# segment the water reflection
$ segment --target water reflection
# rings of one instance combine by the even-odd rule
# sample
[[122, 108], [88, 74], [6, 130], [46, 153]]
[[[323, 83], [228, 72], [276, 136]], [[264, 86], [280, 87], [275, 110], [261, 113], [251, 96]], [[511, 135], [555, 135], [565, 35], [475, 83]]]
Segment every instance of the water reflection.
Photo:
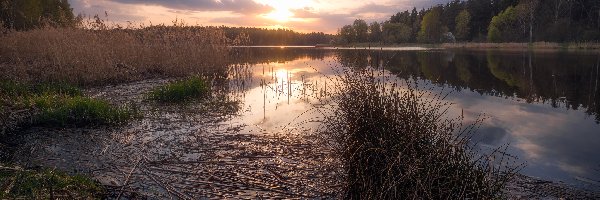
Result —
[[[387, 51], [298, 48], [242, 48], [231, 51], [238, 59], [235, 64], [250, 64], [246, 76], [233, 77], [234, 82], [244, 82], [241, 95], [245, 95], [244, 100], [247, 112], [240, 120], [264, 132], [299, 126], [306, 121], [318, 121], [318, 113], [300, 115], [315, 106], [326, 89], [327, 77], [335, 74], [331, 66], [367, 67], [383, 67], [400, 79], [417, 78], [422, 82], [435, 85], [432, 90], [454, 90], [447, 99], [456, 104], [455, 114], [464, 114], [467, 120], [474, 120], [481, 113], [486, 113], [489, 118], [472, 140], [482, 148], [492, 149], [507, 143], [511, 144], [509, 152], [527, 163], [524, 174], [551, 180], [583, 185], [580, 180], [600, 180], [600, 156], [596, 156], [600, 149], [600, 101], [599, 78], [600, 56], [596, 53], [574, 52], [552, 52], [448, 51], [438, 50], [416, 51]], [[298, 126], [289, 126], [292, 121]]]

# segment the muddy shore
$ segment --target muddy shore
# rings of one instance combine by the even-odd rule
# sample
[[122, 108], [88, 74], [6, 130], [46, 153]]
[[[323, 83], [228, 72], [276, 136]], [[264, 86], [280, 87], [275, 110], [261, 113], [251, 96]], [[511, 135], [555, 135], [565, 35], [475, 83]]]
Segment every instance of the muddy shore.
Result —
[[[183, 105], [162, 105], [146, 101], [144, 95], [151, 89], [168, 81], [166, 80], [147, 80], [121, 85], [88, 89], [85, 95], [107, 100], [115, 104], [128, 104], [138, 107], [145, 116], [121, 127], [63, 128], [43, 128], [35, 127], [22, 129], [18, 136], [11, 139], [12, 146], [3, 146], [12, 150], [11, 161], [22, 166], [56, 168], [67, 172], [87, 174], [109, 188], [111, 197], [126, 196], [156, 199], [167, 198], [196, 199], [204, 198], [339, 198], [342, 167], [326, 143], [320, 142], [318, 135], [313, 129], [287, 128], [277, 132], [269, 132], [254, 124], [246, 124], [236, 119], [240, 116], [252, 114], [245, 112], [243, 100], [222, 94], [205, 101]], [[521, 175], [514, 179], [506, 188], [507, 197], [511, 199], [527, 199], [536, 198], [599, 199], [600, 193], [580, 189], [560, 183], [555, 183]]]

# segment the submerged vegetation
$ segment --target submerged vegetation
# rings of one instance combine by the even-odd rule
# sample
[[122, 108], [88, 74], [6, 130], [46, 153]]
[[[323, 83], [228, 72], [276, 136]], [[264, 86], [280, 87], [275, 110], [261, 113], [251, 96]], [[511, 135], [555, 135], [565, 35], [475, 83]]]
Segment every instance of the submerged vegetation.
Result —
[[200, 77], [195, 76], [186, 79], [177, 81], [155, 89], [149, 94], [149, 98], [156, 101], [163, 102], [169, 102], [173, 103], [182, 102], [194, 99], [205, 97], [209, 95], [210, 91], [210, 87], [206, 80]]
[[81, 175], [77, 175], [71, 176], [63, 172], [48, 169], [42, 170], [27, 170], [16, 167], [7, 167], [0, 165], [0, 198], [3, 199], [100, 199], [105, 193], [105, 189], [98, 183], [88, 178]]
[[[449, 118], [448, 113], [450, 105], [444, 101], [444, 94], [420, 91], [415, 83], [407, 82], [408, 90], [395, 84], [388, 84], [372, 69], [346, 69], [339, 78], [340, 87], [333, 96], [333, 102], [336, 106], [325, 122], [325, 130], [327, 137], [336, 142], [343, 163], [345, 174], [345, 199], [401, 199], [405, 198], [456, 199], [491, 199], [500, 197], [505, 183], [515, 174], [518, 167], [507, 164], [507, 157], [500, 153], [489, 155], [480, 155], [469, 145], [468, 141], [481, 121], [466, 126], [462, 124], [463, 117]], [[493, 156], [500, 156], [499, 163], [490, 161]]]

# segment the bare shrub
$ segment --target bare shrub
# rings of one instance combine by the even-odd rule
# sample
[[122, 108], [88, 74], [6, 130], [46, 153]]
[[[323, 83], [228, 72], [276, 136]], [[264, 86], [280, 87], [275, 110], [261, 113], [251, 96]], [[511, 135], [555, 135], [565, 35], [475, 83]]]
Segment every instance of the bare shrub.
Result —
[[430, 90], [420, 90], [416, 82], [408, 81], [402, 86], [388, 82], [374, 69], [345, 67], [337, 78], [338, 88], [332, 98], [333, 109], [326, 119], [324, 127], [324, 137], [333, 142], [343, 164], [344, 170], [344, 199], [491, 199], [500, 197], [505, 184], [520, 168], [508, 161], [514, 161], [500, 151], [487, 155], [480, 155], [468, 141], [470, 137], [481, 123], [482, 119], [471, 125], [462, 125], [463, 116], [450, 117], [448, 113], [451, 104], [444, 101], [444, 93], [435, 93]]

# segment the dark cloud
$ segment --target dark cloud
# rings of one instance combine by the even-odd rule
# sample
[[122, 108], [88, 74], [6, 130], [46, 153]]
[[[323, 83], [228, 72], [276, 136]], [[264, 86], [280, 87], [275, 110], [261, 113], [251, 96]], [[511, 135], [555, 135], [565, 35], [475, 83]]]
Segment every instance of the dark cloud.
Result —
[[[137, 22], [143, 21], [148, 19], [148, 17], [139, 15], [131, 14], [130, 10], [122, 7], [108, 6], [101, 4], [95, 4], [91, 3], [87, 0], [68, 0], [74, 10], [75, 15], [82, 14], [90, 17], [95, 15], [99, 15], [103, 18], [107, 18], [114, 21], [118, 22], [133, 21], [131, 22], [139, 21]], [[109, 14], [109, 17], [104, 16], [105, 14]]]
[[273, 9], [268, 6], [257, 3], [252, 0], [222, 0], [218, 1], [212, 0], [108, 0], [110, 1], [127, 4], [157, 5], [162, 6], [167, 8], [184, 10], [205, 11], [230, 11], [238, 13], [243, 13], [245, 14], [266, 12]]

